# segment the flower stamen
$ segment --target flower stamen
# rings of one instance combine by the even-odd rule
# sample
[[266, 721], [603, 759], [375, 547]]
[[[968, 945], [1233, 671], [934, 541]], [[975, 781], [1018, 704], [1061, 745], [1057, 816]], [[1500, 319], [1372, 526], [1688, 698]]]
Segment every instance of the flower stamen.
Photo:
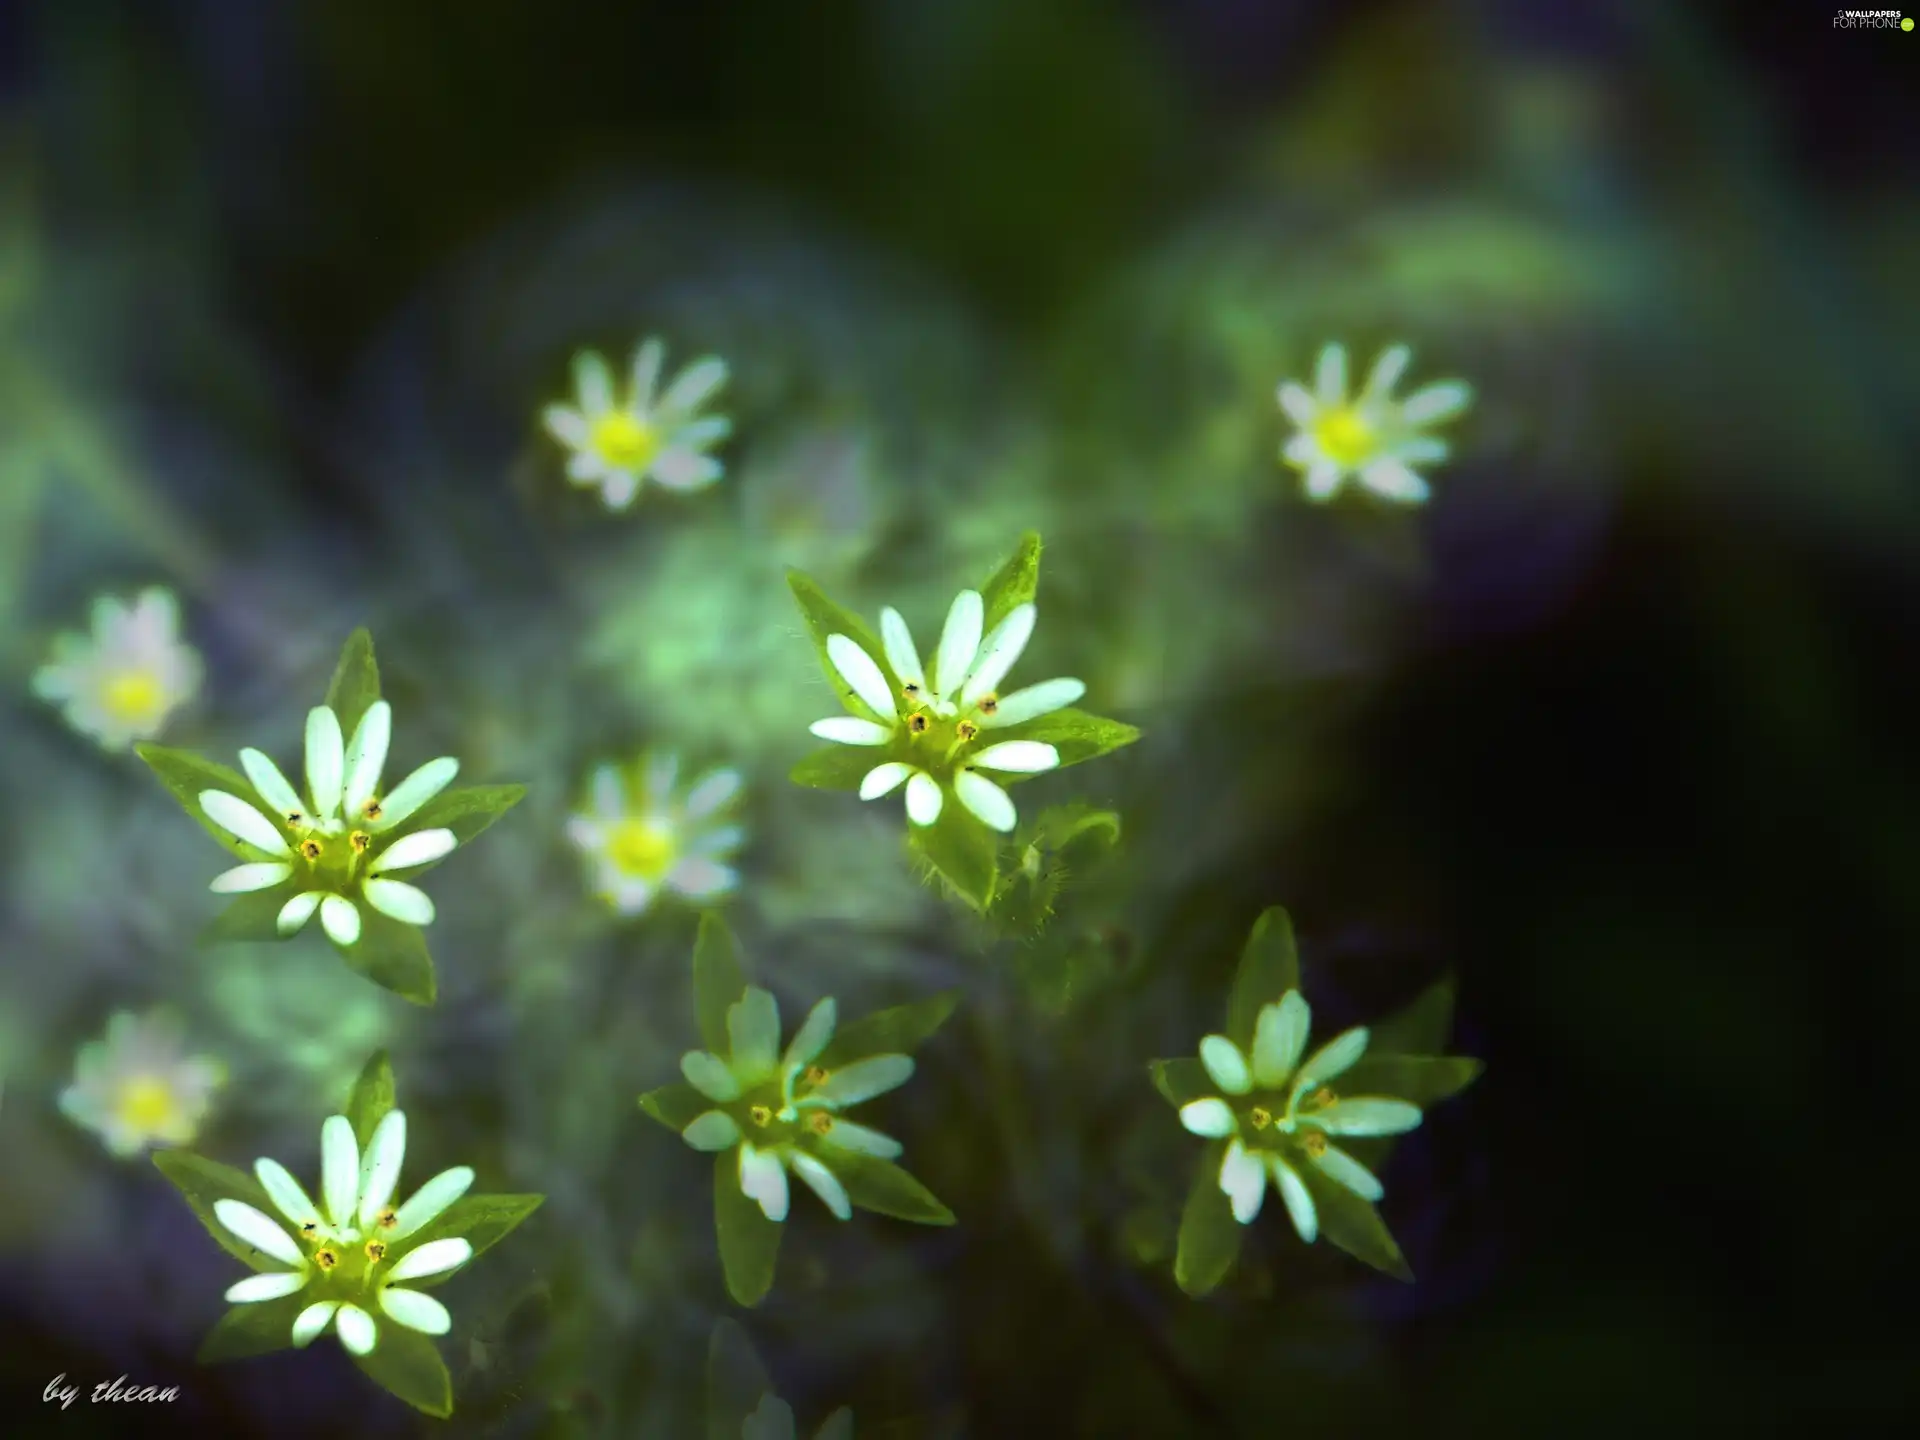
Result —
[[930, 726], [930, 719], [925, 713], [916, 713], [907, 720], [907, 727], [910, 732], [917, 735], [926, 733]]
[[826, 1111], [816, 1111], [808, 1116], [808, 1125], [815, 1133], [823, 1136], [830, 1132], [834, 1124], [834, 1117]]
[[365, 1249], [368, 1259], [377, 1264], [384, 1258], [388, 1248], [385, 1243], [376, 1239], [368, 1242]]
[[1317, 1131], [1307, 1131], [1303, 1134], [1301, 1142], [1308, 1155], [1316, 1158], [1325, 1154], [1327, 1149], [1327, 1142], [1324, 1136]]
[[1265, 1107], [1254, 1106], [1249, 1114], [1250, 1122], [1256, 1130], [1262, 1130], [1268, 1127], [1272, 1122], [1272, 1115]]
[[816, 1088], [826, 1082], [830, 1072], [818, 1065], [810, 1065], [805, 1072], [804, 1079], [809, 1086]]
[[769, 1124], [772, 1118], [772, 1111], [766, 1105], [753, 1105], [749, 1112], [750, 1118], [755, 1125], [764, 1128]]
[[375, 1223], [382, 1228], [389, 1229], [397, 1227], [398, 1219], [397, 1210], [390, 1207], [381, 1213]]
[[363, 808], [363, 816], [370, 821], [377, 821], [383, 813], [383, 807], [379, 799], [370, 799]]
[[339, 1263], [339, 1254], [330, 1247], [323, 1247], [315, 1253], [314, 1260], [319, 1269], [323, 1271], [329, 1271]]
[[316, 861], [320, 858], [323, 848], [317, 840], [307, 839], [300, 847], [300, 852], [308, 861]]
[[363, 854], [370, 848], [372, 837], [364, 831], [353, 831], [349, 838], [350, 846], [355, 853]]

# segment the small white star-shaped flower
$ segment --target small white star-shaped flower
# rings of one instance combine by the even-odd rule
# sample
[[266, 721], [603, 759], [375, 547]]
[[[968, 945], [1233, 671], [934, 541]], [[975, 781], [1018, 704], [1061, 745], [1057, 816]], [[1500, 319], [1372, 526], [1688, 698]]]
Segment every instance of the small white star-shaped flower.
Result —
[[1465, 381], [1451, 380], [1428, 385], [1401, 401], [1390, 395], [1412, 355], [1406, 345], [1393, 345], [1379, 355], [1360, 394], [1349, 399], [1346, 348], [1330, 342], [1319, 353], [1314, 392], [1291, 380], [1278, 387], [1278, 403], [1298, 429], [1282, 449], [1283, 460], [1303, 473], [1306, 492], [1314, 500], [1330, 499], [1349, 475], [1379, 497], [1402, 503], [1417, 503], [1429, 497], [1429, 485], [1412, 466], [1442, 462], [1450, 452], [1447, 442], [1424, 433], [1424, 428], [1455, 416], [1470, 405], [1473, 390]]
[[614, 380], [602, 356], [582, 351], [573, 362], [577, 405], [550, 405], [542, 414], [547, 431], [573, 452], [567, 463], [567, 476], [576, 484], [598, 486], [609, 509], [626, 510], [648, 478], [672, 490], [693, 491], [711, 484], [723, 475], [723, 464], [708, 452], [728, 436], [732, 423], [723, 416], [699, 416], [699, 409], [724, 385], [729, 372], [724, 361], [711, 356], [690, 365], [656, 396], [664, 354], [664, 342], [652, 336], [639, 346], [632, 363], [630, 387], [624, 400], [616, 397]]

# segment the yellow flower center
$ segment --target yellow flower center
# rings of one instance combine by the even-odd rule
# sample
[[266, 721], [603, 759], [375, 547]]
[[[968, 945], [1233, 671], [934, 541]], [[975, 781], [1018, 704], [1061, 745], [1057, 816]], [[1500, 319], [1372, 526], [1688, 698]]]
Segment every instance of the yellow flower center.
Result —
[[661, 448], [661, 439], [656, 428], [623, 411], [612, 411], [595, 420], [590, 433], [589, 444], [598, 457], [609, 466], [630, 470], [639, 470], [651, 461]]
[[165, 691], [158, 677], [150, 670], [134, 669], [119, 672], [111, 676], [102, 688], [102, 702], [104, 707], [116, 720], [127, 723], [152, 722], [164, 708]]
[[171, 1087], [162, 1079], [151, 1076], [137, 1076], [124, 1083], [118, 1094], [115, 1107], [117, 1118], [128, 1128], [148, 1135], [170, 1129], [179, 1116], [179, 1103]]
[[676, 848], [672, 834], [664, 828], [638, 819], [625, 819], [614, 828], [608, 840], [608, 855], [614, 866], [623, 873], [656, 881], [670, 869], [675, 858]]
[[1316, 418], [1313, 427], [1314, 438], [1320, 448], [1330, 459], [1343, 466], [1356, 466], [1372, 456], [1378, 445], [1378, 436], [1351, 406], [1340, 406], [1325, 412]]

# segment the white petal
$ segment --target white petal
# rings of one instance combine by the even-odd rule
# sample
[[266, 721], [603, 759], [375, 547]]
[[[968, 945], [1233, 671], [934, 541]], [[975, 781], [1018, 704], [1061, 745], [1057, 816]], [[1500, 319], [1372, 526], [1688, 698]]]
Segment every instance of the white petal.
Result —
[[582, 351], [575, 355], [572, 365], [577, 397], [583, 412], [591, 420], [614, 408], [613, 383], [605, 360], [596, 352]]
[[979, 592], [968, 590], [960, 593], [953, 602], [944, 625], [936, 656], [935, 673], [930, 682], [941, 696], [950, 696], [958, 691], [972, 666], [979, 647], [984, 617], [983, 601]]
[[1302, 1067], [1294, 1081], [1295, 1093], [1304, 1093], [1344, 1073], [1364, 1055], [1369, 1039], [1367, 1027], [1356, 1027], [1341, 1034], [1315, 1052]]
[[914, 1073], [915, 1065], [912, 1057], [902, 1054], [885, 1054], [861, 1059], [834, 1070], [829, 1077], [813, 1094], [836, 1109], [861, 1103], [897, 1088], [907, 1082]]
[[864, 776], [859, 789], [860, 799], [872, 800], [890, 793], [915, 773], [914, 767], [902, 762], [887, 762], [872, 769]]
[[684, 813], [688, 819], [703, 819], [715, 813], [738, 793], [742, 784], [740, 772], [730, 769], [722, 769], [711, 773], [696, 783], [688, 793], [684, 803]]
[[1310, 426], [1316, 417], [1318, 408], [1308, 391], [1297, 382], [1289, 381], [1280, 385], [1277, 395], [1278, 402], [1285, 413], [1298, 426], [1304, 428]]
[[342, 1346], [353, 1354], [364, 1355], [372, 1352], [377, 1340], [377, 1331], [373, 1320], [366, 1312], [351, 1304], [342, 1304], [337, 1312], [336, 1327]]
[[1284, 1085], [1299, 1059], [1309, 1032], [1311, 1010], [1296, 989], [1287, 993], [1280, 1002], [1263, 1007], [1258, 1016], [1252, 1053], [1253, 1078], [1264, 1088], [1277, 1089]]
[[595, 767], [590, 780], [590, 801], [594, 816], [603, 819], [616, 819], [624, 816], [626, 809], [626, 783], [618, 767], [607, 763]]
[[1017, 661], [1029, 642], [1037, 617], [1037, 609], [1031, 602], [1015, 607], [984, 639], [962, 690], [961, 703], [969, 708], [981, 697], [994, 691]]
[[278, 885], [292, 874], [292, 865], [280, 862], [264, 862], [245, 864], [223, 872], [212, 881], [209, 888], [213, 893], [228, 894], [251, 893]]
[[726, 439], [732, 432], [732, 422], [724, 416], [708, 416], [676, 426], [672, 432], [672, 443], [677, 447], [694, 450], [704, 450]]
[[650, 477], [669, 489], [680, 491], [696, 490], [712, 483], [723, 475], [724, 467], [717, 459], [690, 449], [672, 448], [661, 453], [653, 462], [648, 472]]
[[322, 1152], [322, 1189], [327, 1215], [336, 1229], [347, 1229], [355, 1224], [360, 1179], [360, 1152], [351, 1122], [343, 1115], [335, 1115], [324, 1121], [321, 1140]]
[[925, 686], [925, 676], [918, 652], [904, 619], [897, 610], [887, 606], [880, 613], [881, 634], [887, 661], [903, 684]]
[[1472, 399], [1472, 388], [1464, 382], [1455, 380], [1435, 383], [1424, 387], [1407, 398], [1400, 407], [1400, 419], [1407, 425], [1419, 425], [1432, 423], [1452, 417], [1467, 408]]
[[1326, 344], [1319, 355], [1316, 367], [1316, 398], [1323, 407], [1336, 406], [1344, 402], [1347, 389], [1346, 349], [1338, 341]]
[[404, 882], [369, 877], [362, 889], [367, 903], [377, 911], [399, 922], [421, 927], [432, 924], [436, 915], [435, 903], [424, 891]]
[[307, 806], [272, 760], [261, 751], [249, 748], [239, 751], [240, 761], [248, 778], [262, 798], [276, 812], [280, 820], [285, 821], [289, 815], [297, 813], [304, 814]]
[[727, 1064], [717, 1056], [703, 1049], [684, 1053], [681, 1062], [682, 1074], [689, 1083], [709, 1099], [722, 1103], [737, 1099], [740, 1094], [740, 1084]]
[[1237, 1139], [1232, 1141], [1224, 1157], [1218, 1179], [1219, 1188], [1229, 1197], [1234, 1218], [1241, 1224], [1247, 1224], [1257, 1217], [1263, 1202], [1266, 1185], [1266, 1168], [1261, 1159], [1250, 1152]]
[[589, 450], [572, 455], [566, 462], [566, 474], [571, 481], [578, 485], [600, 484], [606, 473], [606, 467], [596, 454]]
[[387, 701], [375, 701], [367, 710], [357, 725], [346, 752], [343, 806], [348, 819], [358, 815], [376, 792], [388, 752], [391, 735], [391, 708]]
[[225, 1292], [225, 1301], [235, 1304], [256, 1303], [280, 1298], [296, 1293], [306, 1286], [308, 1278], [303, 1272], [288, 1273], [264, 1273], [251, 1276], [236, 1283]]
[[837, 1004], [833, 997], [828, 997], [817, 1002], [791, 1040], [782, 1058], [783, 1069], [791, 1070], [808, 1065], [822, 1052], [830, 1041], [837, 1024]]
[[715, 1153], [727, 1150], [739, 1141], [741, 1132], [736, 1122], [723, 1111], [711, 1110], [705, 1112], [689, 1123], [681, 1133], [684, 1141], [697, 1151]]
[[1004, 789], [987, 777], [964, 767], [955, 774], [953, 782], [955, 795], [964, 807], [989, 828], [1001, 833], [1011, 832], [1017, 821], [1016, 808]]
[[1417, 503], [1428, 498], [1431, 490], [1426, 481], [1401, 460], [1393, 457], [1387, 457], [1368, 462], [1358, 471], [1358, 479], [1364, 487], [1387, 499], [1408, 503]]
[[475, 1173], [470, 1167], [458, 1166], [441, 1172], [427, 1182], [397, 1210], [396, 1224], [389, 1233], [391, 1240], [404, 1239], [435, 1219], [465, 1193], [474, 1181]]
[[585, 417], [571, 407], [551, 404], [543, 409], [541, 417], [545, 428], [564, 445], [574, 449], [584, 448], [589, 442], [590, 429]]
[[788, 1160], [794, 1170], [822, 1201], [837, 1219], [850, 1220], [851, 1205], [845, 1188], [831, 1170], [811, 1156], [797, 1150], [790, 1153]]
[[1183, 1127], [1194, 1134], [1209, 1138], [1224, 1138], [1237, 1132], [1237, 1121], [1233, 1111], [1224, 1100], [1214, 1097], [1193, 1101], [1181, 1107], [1178, 1113]]
[[716, 357], [705, 357], [684, 369], [672, 383], [660, 399], [658, 408], [663, 412], [683, 414], [698, 408], [723, 386], [728, 376], [728, 368], [725, 362]]
[[1401, 1134], [1419, 1127], [1422, 1117], [1419, 1107], [1404, 1101], [1387, 1098], [1364, 1097], [1339, 1101], [1323, 1109], [1301, 1117], [1304, 1123], [1311, 1124], [1331, 1134], [1365, 1137]]
[[449, 785], [458, 774], [458, 761], [451, 757], [439, 757], [419, 767], [396, 787], [384, 800], [382, 814], [375, 828], [389, 829], [408, 819]]
[[1402, 343], [1388, 347], [1378, 356], [1365, 383], [1364, 394], [1366, 398], [1377, 399], [1388, 395], [1406, 369], [1411, 357], [1411, 349]]
[[269, 1197], [286, 1218], [297, 1227], [316, 1221], [320, 1218], [319, 1212], [302, 1187], [281, 1164], [270, 1159], [262, 1158], [256, 1161], [255, 1173]]
[[421, 1278], [442, 1273], [467, 1262], [473, 1254], [472, 1244], [467, 1239], [455, 1237], [431, 1241], [408, 1252], [395, 1263], [387, 1278], [392, 1282]]
[[829, 658], [835, 669], [859, 698], [877, 717], [892, 717], [897, 713], [892, 695], [883, 673], [871, 657], [855, 642], [846, 636], [837, 634], [828, 636], [826, 647]]
[[283, 1263], [299, 1266], [305, 1262], [302, 1252], [284, 1227], [259, 1210], [243, 1202], [229, 1199], [215, 1201], [214, 1214], [224, 1227], [246, 1244]]
[[288, 900], [277, 916], [276, 925], [279, 935], [288, 936], [296, 933], [306, 925], [325, 896], [322, 892], [315, 891], [298, 894]]
[[812, 734], [821, 739], [844, 744], [869, 747], [885, 744], [893, 733], [890, 727], [857, 717], [843, 715], [826, 718], [815, 722], [809, 727]]
[[651, 411], [654, 405], [658, 380], [664, 358], [665, 346], [661, 338], [649, 336], [637, 348], [630, 368], [632, 391], [628, 401], [634, 411], [643, 415]]
[[763, 987], [749, 986], [739, 1000], [728, 1008], [726, 1020], [730, 1049], [729, 1064], [736, 1077], [745, 1084], [774, 1070], [779, 1050], [780, 1020], [776, 997]]
[[325, 1331], [339, 1304], [330, 1301], [313, 1304], [302, 1310], [293, 1322], [292, 1331], [292, 1342], [296, 1348], [304, 1348]]
[[1060, 763], [1059, 752], [1053, 745], [1041, 742], [1018, 740], [990, 745], [967, 759], [972, 766], [1012, 773], [1040, 773], [1057, 767]]
[[908, 781], [906, 789], [906, 807], [909, 818], [915, 825], [928, 826], [936, 822], [943, 806], [943, 794], [938, 784], [923, 771], [917, 771]]
[[693, 856], [680, 860], [665, 879], [667, 886], [688, 899], [703, 900], [731, 892], [739, 884], [739, 871], [710, 857]]
[[1384, 1189], [1377, 1177], [1350, 1155], [1334, 1146], [1327, 1145], [1318, 1153], [1309, 1154], [1309, 1159], [1323, 1174], [1371, 1203], [1382, 1199]]
[[1074, 704], [1084, 695], [1086, 687], [1083, 682], [1075, 678], [1063, 677], [1042, 682], [1011, 693], [1001, 699], [994, 713], [981, 719], [981, 725], [990, 728], [1004, 728], [1024, 722]]
[[1431, 436], [1421, 435], [1399, 442], [1391, 447], [1391, 456], [1409, 464], [1431, 464], [1446, 461], [1452, 449], [1447, 441]]
[[306, 728], [306, 772], [311, 803], [317, 818], [330, 818], [338, 813], [344, 775], [344, 742], [337, 716], [328, 706], [314, 707], [309, 713]]
[[679, 775], [680, 761], [677, 752], [658, 750], [646, 754], [642, 770], [643, 791], [649, 805], [659, 808], [666, 808]]
[[828, 1146], [884, 1159], [894, 1159], [904, 1151], [899, 1142], [881, 1132], [848, 1120], [838, 1119], [821, 1139]]
[[436, 828], [416, 832], [400, 837], [378, 855], [370, 867], [375, 874], [407, 869], [437, 861], [453, 851], [458, 843], [453, 831], [446, 828]]
[[204, 813], [219, 826], [247, 843], [271, 854], [292, 855], [280, 828], [249, 803], [227, 792], [208, 790], [200, 793], [198, 799]]
[[767, 1219], [776, 1222], [785, 1221], [789, 1206], [789, 1195], [785, 1171], [776, 1154], [758, 1150], [749, 1143], [743, 1143], [740, 1150], [739, 1173], [742, 1192], [758, 1203]]
[[1321, 458], [1311, 465], [1305, 477], [1304, 487], [1308, 496], [1316, 501], [1330, 498], [1338, 489], [1343, 475], [1342, 467], [1329, 459]]
[[1199, 1046], [1200, 1058], [1211, 1079], [1229, 1095], [1242, 1095], [1248, 1093], [1252, 1087], [1252, 1078], [1245, 1059], [1237, 1046], [1226, 1036], [1215, 1034], [1204, 1037]]
[[360, 1171], [358, 1216], [361, 1227], [370, 1225], [386, 1207], [394, 1192], [404, 1158], [406, 1143], [406, 1123], [404, 1113], [396, 1108], [382, 1117], [369, 1141]]
[[1318, 1232], [1316, 1207], [1304, 1183], [1294, 1169], [1277, 1154], [1271, 1154], [1270, 1159], [1275, 1179], [1292, 1223], [1303, 1242], [1311, 1244], [1315, 1241]]
[[617, 511], [627, 509], [639, 492], [640, 478], [630, 471], [621, 469], [613, 469], [603, 472], [601, 487], [603, 501], [608, 508]]
[[320, 901], [320, 917], [323, 928], [330, 939], [339, 946], [348, 947], [357, 942], [361, 932], [361, 917], [352, 902], [338, 895], [327, 895]]
[[1300, 432], [1289, 437], [1282, 449], [1282, 458], [1290, 464], [1305, 467], [1321, 454], [1320, 447], [1311, 434]]
[[410, 1290], [387, 1288], [380, 1291], [379, 1302], [384, 1312], [397, 1323], [428, 1335], [444, 1335], [451, 1329], [451, 1317], [446, 1307], [433, 1296]]

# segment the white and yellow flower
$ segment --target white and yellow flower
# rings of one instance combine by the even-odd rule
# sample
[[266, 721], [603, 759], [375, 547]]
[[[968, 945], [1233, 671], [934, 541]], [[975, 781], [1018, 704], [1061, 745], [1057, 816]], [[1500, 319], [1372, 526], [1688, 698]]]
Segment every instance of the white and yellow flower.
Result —
[[111, 1153], [124, 1158], [151, 1146], [182, 1146], [192, 1141], [227, 1073], [217, 1059], [185, 1054], [183, 1028], [172, 1013], [160, 1010], [141, 1017], [123, 1011], [110, 1018], [104, 1038], [88, 1042], [78, 1052], [75, 1082], [60, 1094], [59, 1107], [73, 1121], [98, 1133]]
[[589, 811], [572, 815], [567, 824], [568, 839], [591, 863], [595, 892], [621, 915], [637, 915], [647, 910], [664, 890], [696, 902], [714, 900], [735, 890], [740, 877], [729, 861], [745, 839], [742, 826], [726, 822], [726, 811], [741, 792], [740, 772], [726, 767], [705, 773], [682, 793], [678, 790], [679, 760], [672, 754], [657, 754], [642, 761], [637, 788], [622, 769], [607, 763], [594, 768], [590, 782]]
[[618, 396], [608, 365], [599, 354], [584, 350], [572, 361], [577, 404], [549, 406], [542, 414], [547, 431], [572, 451], [566, 474], [576, 484], [598, 486], [608, 507], [617, 511], [629, 507], [648, 478], [669, 489], [691, 492], [711, 484], [723, 475], [723, 464], [708, 452], [730, 434], [731, 422], [723, 416], [699, 416], [699, 409], [724, 385], [729, 371], [724, 361], [710, 356], [690, 364], [656, 397], [664, 356], [664, 342], [653, 336], [640, 345], [632, 362], [630, 384], [624, 399]]
[[50, 660], [35, 673], [30, 686], [37, 697], [61, 707], [69, 724], [111, 751], [124, 750], [130, 743], [159, 736], [173, 712], [197, 694], [205, 671], [200, 655], [179, 639], [179, 609], [172, 593], [150, 587], [129, 604], [109, 595], [93, 602], [90, 634], [64, 633], [55, 638]]
[[1428, 385], [1399, 401], [1390, 394], [1408, 365], [1412, 353], [1406, 345], [1392, 345], [1379, 355], [1360, 394], [1349, 398], [1346, 347], [1329, 342], [1319, 354], [1313, 391], [1292, 380], [1279, 385], [1278, 403], [1298, 429], [1281, 450], [1284, 461], [1303, 474], [1306, 493], [1314, 500], [1330, 499], [1350, 475], [1371, 492], [1392, 502], [1419, 503], [1430, 494], [1427, 482], [1412, 466], [1443, 462], [1449, 454], [1448, 442], [1424, 433], [1425, 428], [1458, 415], [1471, 403], [1472, 389], [1465, 381], [1449, 380]]

